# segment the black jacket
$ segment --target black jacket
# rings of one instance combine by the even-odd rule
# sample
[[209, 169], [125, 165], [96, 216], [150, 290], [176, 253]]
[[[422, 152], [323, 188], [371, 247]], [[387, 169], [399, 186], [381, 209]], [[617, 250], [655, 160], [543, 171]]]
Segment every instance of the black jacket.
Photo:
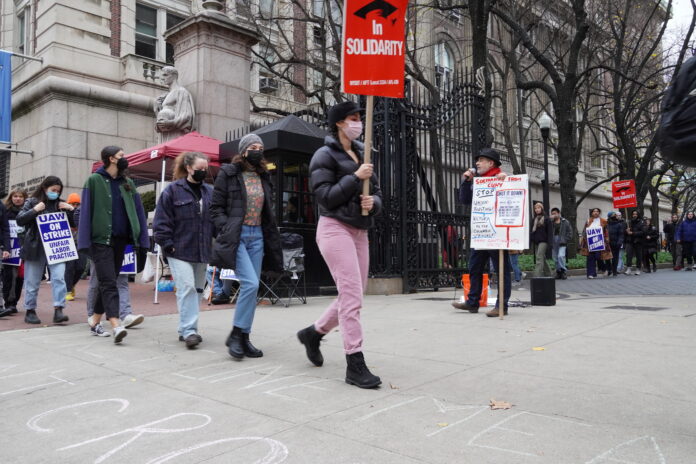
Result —
[[71, 227], [75, 226], [73, 218], [73, 211], [63, 211], [58, 209], [58, 204], [65, 200], [59, 199], [52, 201], [48, 199], [45, 203], [45, 209], [39, 213], [33, 209], [35, 205], [39, 203], [38, 199], [32, 197], [26, 200], [21, 211], [16, 218], [17, 225], [25, 228], [25, 232], [20, 253], [20, 257], [24, 260], [36, 260], [45, 255], [43, 246], [36, 221], [37, 216], [48, 213], [65, 212]]
[[675, 240], [675, 236], [677, 228], [679, 224], [679, 222], [675, 223], [670, 220], [670, 221], [664, 224], [663, 231], [665, 235], [665, 237], [668, 242], [669, 243], [673, 243]]
[[[220, 170], [215, 181], [210, 210], [210, 216], [217, 234], [212, 250], [210, 264], [219, 268], [230, 269], [236, 269], [237, 252], [241, 237], [241, 231], [247, 207], [247, 194], [240, 164], [225, 164]], [[264, 192], [264, 205], [262, 213], [262, 224], [264, 251], [263, 270], [283, 271], [283, 263], [279, 232], [272, 207], [273, 189], [269, 174], [260, 175]]]
[[10, 241], [10, 231], [9, 224], [8, 220], [10, 219], [9, 214], [4, 204], [0, 202], [0, 244], [2, 247], [2, 251], [10, 251], [11, 244]]
[[[333, 218], [354, 227], [361, 229], [370, 229], [374, 223], [373, 217], [381, 212], [382, 206], [382, 196], [377, 177], [374, 172], [370, 181], [370, 191], [374, 199], [373, 209], [368, 216], [362, 216], [362, 210], [360, 206], [360, 198], [363, 182], [353, 174], [359, 167], [345, 151], [339, 142], [333, 136], [326, 136], [325, 145], [317, 150], [310, 161], [310, 179], [311, 187], [318, 205], [319, 215]], [[353, 142], [353, 150], [361, 161], [363, 158], [363, 145], [357, 142]]]
[[626, 225], [624, 221], [620, 221], [613, 217], [608, 220], [607, 226], [608, 230], [610, 243], [612, 250], [618, 250], [624, 246], [625, 233], [626, 229]]
[[657, 229], [654, 225], [649, 226], [645, 226], [645, 234], [642, 240], [642, 245], [645, 251], [649, 253], [656, 253], [659, 249], [659, 233]]
[[635, 219], [631, 219], [628, 226], [631, 230], [632, 234], [626, 233], [625, 237], [626, 239], [626, 243], [629, 243], [639, 247], [643, 245], [643, 238], [645, 234], [645, 225], [641, 216]]
[[548, 216], [544, 216], [544, 223], [535, 230], [533, 230], [534, 224], [536, 217], [532, 218], [532, 223], [530, 227], [530, 242], [534, 244], [549, 243], [549, 236], [548, 238], [549, 227], [553, 227], [550, 223], [550, 219]]

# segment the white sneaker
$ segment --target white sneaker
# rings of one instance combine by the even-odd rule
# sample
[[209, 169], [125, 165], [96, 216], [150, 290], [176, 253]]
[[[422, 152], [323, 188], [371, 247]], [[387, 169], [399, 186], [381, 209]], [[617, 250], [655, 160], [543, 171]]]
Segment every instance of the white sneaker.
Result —
[[640, 269], [636, 269], [635, 273], [633, 274], [635, 275], [639, 275], [641, 274]]
[[627, 275], [630, 275], [631, 273], [631, 269], [632, 269], [631, 267], [627, 267], [624, 273]]
[[127, 330], [123, 327], [118, 327], [114, 328], [113, 332], [114, 336], [114, 342], [115, 344], [119, 344], [127, 335]]
[[136, 315], [130, 314], [128, 315], [122, 319], [122, 322], [125, 328], [131, 328], [140, 324], [144, 321], [144, 316], [142, 315]]
[[102, 324], [98, 324], [90, 327], [90, 331], [93, 336], [105, 337], [109, 337], [110, 333], [106, 332], [101, 325]]

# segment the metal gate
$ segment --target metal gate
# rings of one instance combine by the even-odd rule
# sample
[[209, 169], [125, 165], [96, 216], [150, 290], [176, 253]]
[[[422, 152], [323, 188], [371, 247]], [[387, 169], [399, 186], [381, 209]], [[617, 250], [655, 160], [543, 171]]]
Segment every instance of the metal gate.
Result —
[[376, 226], [370, 233], [370, 276], [375, 277], [403, 277], [403, 292], [457, 286], [466, 267], [468, 213], [458, 201], [458, 193], [462, 172], [473, 165], [472, 156], [481, 145], [485, 134], [485, 122], [479, 117], [484, 102], [471, 75], [460, 74], [449, 81], [448, 87], [437, 94], [423, 90], [415, 91], [404, 99], [376, 99], [374, 128], [375, 168], [380, 178], [384, 201], [384, 213], [376, 218]]

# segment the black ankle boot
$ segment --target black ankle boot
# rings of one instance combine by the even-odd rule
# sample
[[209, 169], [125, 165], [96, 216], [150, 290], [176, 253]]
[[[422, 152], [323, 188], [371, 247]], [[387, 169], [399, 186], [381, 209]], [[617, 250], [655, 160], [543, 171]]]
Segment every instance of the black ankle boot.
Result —
[[25, 323], [32, 324], [41, 324], [41, 320], [38, 317], [35, 310], [26, 310], [25, 321]]
[[243, 333], [242, 336], [243, 351], [245, 356], [253, 358], [258, 358], [263, 356], [263, 352], [255, 347], [253, 345], [250, 341], [248, 333]]
[[231, 356], [236, 359], [242, 359], [244, 356], [244, 352], [243, 335], [241, 329], [235, 326], [228, 337], [226, 343], [228, 347], [228, 351]]
[[320, 368], [323, 364], [323, 356], [320, 350], [320, 343], [324, 335], [318, 332], [312, 323], [312, 325], [298, 332], [297, 336], [300, 342], [305, 345], [307, 358], [316, 366]]
[[349, 384], [357, 386], [360, 388], [375, 388], [381, 384], [381, 379], [371, 373], [365, 363], [363, 353], [361, 352], [346, 355], [347, 366], [345, 382]]
[[55, 308], [54, 306], [54, 312], [53, 323], [60, 323], [67, 322], [70, 318], [62, 313], [63, 308], [61, 307], [56, 306]]

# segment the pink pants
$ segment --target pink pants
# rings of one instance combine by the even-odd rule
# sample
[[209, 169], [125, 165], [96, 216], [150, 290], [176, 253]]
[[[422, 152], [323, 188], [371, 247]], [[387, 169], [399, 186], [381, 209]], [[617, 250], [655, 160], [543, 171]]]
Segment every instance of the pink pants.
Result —
[[339, 325], [342, 334], [345, 353], [350, 354], [362, 351], [362, 329], [360, 321], [360, 311], [363, 301], [363, 295], [367, 282], [369, 263], [369, 254], [368, 235], [366, 230], [358, 229], [343, 223], [335, 219], [321, 216], [318, 223], [316, 239], [321, 253], [329, 268], [338, 290], [338, 296], [315, 323], [315, 327], [318, 332], [326, 334]]

